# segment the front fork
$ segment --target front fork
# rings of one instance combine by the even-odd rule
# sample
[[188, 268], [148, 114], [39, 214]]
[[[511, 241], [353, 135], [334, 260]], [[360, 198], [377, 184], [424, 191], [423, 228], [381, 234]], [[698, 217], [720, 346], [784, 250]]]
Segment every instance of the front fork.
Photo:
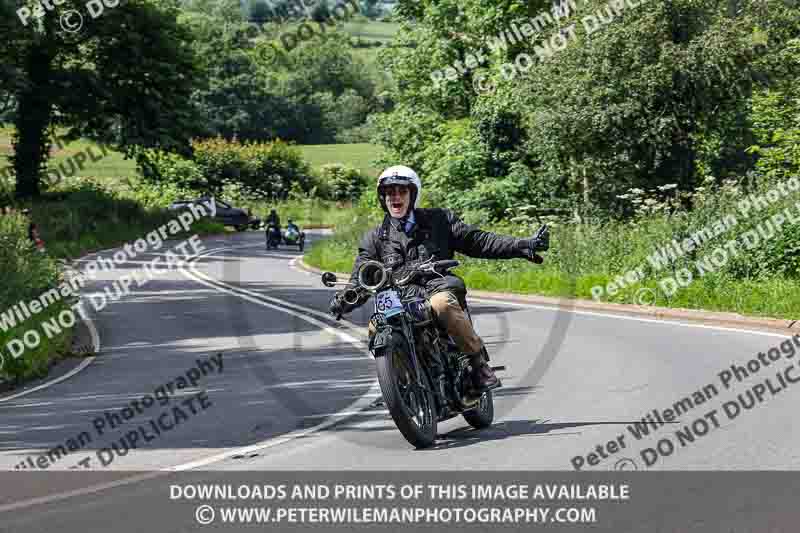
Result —
[[407, 319], [403, 318], [401, 320], [401, 325], [404, 335], [407, 340], [412, 364], [417, 380], [417, 385], [424, 390], [429, 390], [423, 379], [423, 371], [418, 357], [416, 351], [416, 344], [413, 330]]
[[413, 329], [407, 319], [401, 315], [394, 325], [390, 324], [381, 316], [373, 315], [372, 321], [376, 331], [371, 343], [371, 347], [375, 345], [375, 338], [379, 335], [390, 342], [392, 330], [397, 327], [401, 330], [407, 342], [411, 364], [416, 377], [416, 386], [426, 391], [432, 392], [434, 396], [438, 396], [435, 392], [430, 390], [423, 377], [423, 369], [416, 351], [416, 343]]

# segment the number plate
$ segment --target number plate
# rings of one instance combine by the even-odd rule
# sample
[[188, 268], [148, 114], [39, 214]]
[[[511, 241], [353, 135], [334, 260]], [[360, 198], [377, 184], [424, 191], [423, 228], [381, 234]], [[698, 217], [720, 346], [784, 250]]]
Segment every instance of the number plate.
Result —
[[398, 294], [395, 290], [390, 289], [382, 292], [375, 296], [375, 308], [376, 312], [381, 313], [386, 317], [390, 317], [402, 312], [404, 310]]

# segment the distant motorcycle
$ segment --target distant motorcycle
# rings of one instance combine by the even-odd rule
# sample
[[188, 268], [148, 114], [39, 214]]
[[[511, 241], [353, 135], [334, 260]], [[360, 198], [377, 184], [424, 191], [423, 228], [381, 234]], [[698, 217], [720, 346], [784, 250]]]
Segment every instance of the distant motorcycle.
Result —
[[282, 238], [280, 230], [275, 224], [271, 223], [266, 226], [266, 249], [269, 250], [273, 249], [277, 249], [281, 242]]
[[305, 233], [300, 231], [293, 227], [289, 227], [284, 233], [283, 239], [285, 244], [290, 246], [297, 245], [300, 251], [304, 250]]

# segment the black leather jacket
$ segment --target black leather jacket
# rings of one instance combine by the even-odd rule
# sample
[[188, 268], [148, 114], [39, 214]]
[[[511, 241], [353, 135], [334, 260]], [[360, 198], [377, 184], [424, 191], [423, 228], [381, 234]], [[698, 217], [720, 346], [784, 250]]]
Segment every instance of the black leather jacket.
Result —
[[277, 228], [281, 228], [280, 219], [276, 212], [275, 214], [270, 213], [267, 218], [266, 221], [267, 226], [271, 225], [271, 224], [276, 226]]
[[[524, 258], [526, 256], [516, 247], [520, 239], [487, 232], [466, 224], [448, 209], [415, 209], [416, 224], [408, 236], [399, 227], [398, 221], [386, 215], [382, 224], [365, 234], [360, 245], [350, 281], [351, 285], [356, 284], [358, 267], [367, 260], [376, 260], [396, 270], [406, 263], [426, 260], [432, 257], [434, 261], [452, 259], [456, 251], [470, 257], [494, 259]], [[460, 277], [451, 274], [443, 277], [437, 275], [421, 281], [420, 286], [411, 288], [404, 294], [404, 298], [415, 295], [429, 296], [444, 290], [453, 291], [463, 304], [467, 286]], [[362, 305], [369, 297], [365, 297], [358, 305]]]

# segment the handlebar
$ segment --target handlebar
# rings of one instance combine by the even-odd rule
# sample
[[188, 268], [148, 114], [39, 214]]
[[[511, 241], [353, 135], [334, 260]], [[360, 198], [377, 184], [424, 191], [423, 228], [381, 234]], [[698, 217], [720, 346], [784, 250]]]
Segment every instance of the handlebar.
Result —
[[438, 271], [445, 271], [457, 266], [461, 263], [456, 260], [443, 260], [432, 262], [429, 260], [425, 262], [414, 266], [407, 266], [402, 270], [406, 275], [401, 279], [396, 281], [397, 284], [401, 286], [408, 284], [418, 273], [441, 273]]
[[438, 261], [433, 263], [432, 270], [447, 270], [451, 268], [454, 268], [460, 265], [460, 262], [457, 260], [444, 260]]
[[405, 276], [400, 279], [395, 279], [393, 270], [376, 261], [368, 261], [361, 265], [357, 273], [358, 286], [353, 287], [347, 282], [339, 282], [334, 274], [329, 272], [322, 273], [322, 283], [328, 287], [343, 286], [349, 287], [342, 294], [344, 301], [350, 304], [355, 304], [364, 291], [373, 293], [378, 291], [388, 283], [392, 282], [397, 285], [402, 286], [407, 284], [419, 273], [437, 273], [457, 267], [461, 263], [456, 260], [444, 260], [432, 262], [430, 260], [417, 265], [406, 266], [401, 271]]

